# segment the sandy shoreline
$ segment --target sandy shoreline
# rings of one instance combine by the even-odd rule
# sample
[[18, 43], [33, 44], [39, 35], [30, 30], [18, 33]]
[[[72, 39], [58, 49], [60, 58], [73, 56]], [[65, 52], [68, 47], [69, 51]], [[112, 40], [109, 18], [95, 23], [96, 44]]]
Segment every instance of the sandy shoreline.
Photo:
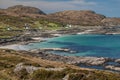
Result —
[[[33, 37], [33, 38], [31, 38], [32, 39], [32, 41], [26, 41], [27, 42], [23, 41], [23, 42], [15, 42], [15, 43], [11, 43], [10, 41], [9, 44], [5, 44], [0, 46], [0, 49], [13, 49], [13, 50], [25, 50], [28, 51], [29, 49], [27, 48], [27, 46], [24, 46], [31, 43], [43, 42], [46, 41], [51, 38], [44, 38], [44, 37]], [[54, 37], [59, 37], [64, 35], [59, 34], [59, 36], [56, 36], [56, 34], [52, 38], [54, 38]], [[53, 34], [52, 34], [53, 35]], [[58, 34], [57, 34], [58, 35]], [[77, 35], [77, 34], [76, 35]]]
[[29, 41], [17, 42], [10, 42], [7, 44], [0, 45], [0, 49], [7, 49], [20, 50], [24, 50], [28, 51], [29, 50], [25, 45], [32, 43], [43, 42], [49, 39], [49, 38], [38, 37], [34, 37], [30, 39], [33, 39]]
[[20, 44], [13, 44], [9, 45], [1, 46], [0, 49], [7, 49], [20, 50], [29, 50], [27, 48]]
[[[31, 37], [30, 36], [31, 40], [25, 41], [17, 41], [11, 42], [7, 42], [3, 44], [1, 44], [0, 49], [7, 49], [20, 50], [28, 50], [27, 47], [23, 46], [30, 43], [34, 43], [41, 42], [45, 41], [51, 38], [64, 36], [65, 35], [74, 35], [71, 33], [61, 33], [58, 31], [59, 32], [55, 33], [50, 32], [50, 34], [48, 31], [48, 34], [52, 36], [48, 37], [41, 36], [43, 37], [39, 36], [35, 37]], [[89, 29], [81, 32], [77, 32], [73, 34], [75, 35], [79, 35], [88, 34], [94, 34], [91, 32], [96, 30], [93, 29]], [[41, 35], [43, 35], [42, 32]], [[34, 36], [33, 34], [32, 36]], [[37, 33], [36, 32], [36, 34], [37, 34]], [[114, 33], [113, 32], [113, 34], [114, 34]], [[106, 35], [106, 34], [105, 33], [105, 35]]]

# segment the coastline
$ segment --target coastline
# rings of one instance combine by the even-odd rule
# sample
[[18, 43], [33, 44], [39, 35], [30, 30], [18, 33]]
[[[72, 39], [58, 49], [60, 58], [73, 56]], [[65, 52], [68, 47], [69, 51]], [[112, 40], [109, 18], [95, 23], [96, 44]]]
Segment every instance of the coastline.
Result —
[[[45, 52], [48, 50], [46, 49], [38, 49], [36, 50], [31, 51], [29, 52], [36, 53], [35, 56], [42, 57], [44, 59], [56, 61], [64, 62], [68, 64], [77, 65], [81, 67], [82, 67], [81, 65], [83, 65], [83, 67], [89, 68], [92, 68], [92, 66], [97, 66], [96, 69], [98, 69], [97, 67], [101, 66], [103, 67], [102, 70], [109, 70], [116, 71], [120, 72], [120, 68], [116, 66], [117, 62], [119, 65], [120, 61], [119, 59], [113, 59], [102, 57], [88, 57], [90, 56], [82, 57], [76, 57], [62, 56], [54, 54], [49, 53]], [[67, 34], [69, 33], [63, 34], [64, 33], [60, 34], [59, 32], [57, 33], [47, 33], [52, 36], [48, 37], [42, 36], [33, 37], [35, 36], [30, 37], [30, 40], [24, 41], [20, 41], [13, 43], [15, 42], [10, 43], [10, 42], [7, 44], [3, 44], [5, 45], [0, 46], [1, 49], [11, 49], [19, 51], [29, 51], [28, 49], [22, 46], [23, 45], [29, 44], [32, 43], [41, 42], [45, 41], [50, 38], [59, 37], [65, 35], [73, 35], [73, 34], [73, 33]], [[86, 30], [83, 32], [78, 32], [74, 33], [74, 34], [75, 35], [90, 34], [94, 34], [91, 32], [95, 30]], [[115, 66], [114, 64], [110, 65], [112, 64], [107, 64], [110, 63], [115, 63]], [[105, 34], [103, 35], [107, 35], [109, 34]], [[61, 50], [63, 49], [59, 49], [57, 50]], [[44, 55], [47, 54], [47, 56]], [[31, 55], [33, 55], [32, 53]], [[80, 65], [78, 64], [82, 64]], [[54, 52], [54, 49], [53, 50]], [[64, 52], [64, 49], [63, 50]]]
[[[100, 34], [105, 35], [119, 35], [120, 33], [116, 32], [109, 32], [103, 31], [101, 32], [102, 25], [101, 27], [97, 26], [100, 28], [96, 29], [98, 28], [94, 29], [86, 29], [81, 31], [78, 27], [78, 29], [74, 28], [76, 29], [72, 28], [74, 29], [63, 30], [59, 30], [47, 31], [42, 31], [44, 32], [39, 31], [35, 32], [36, 31], [29, 31], [31, 32], [28, 31], [22, 35], [22, 38], [21, 36], [17, 36], [12, 38], [4, 39], [0, 39], [0, 42], [1, 46], [0, 44], [1, 47], [6, 45], [7, 47], [7, 45], [18, 44], [26, 44], [39, 42], [43, 42], [50, 38], [59, 37], [66, 35], [76, 35], [91, 34], [97, 34], [102, 35]], [[27, 34], [28, 33], [30, 34]]]

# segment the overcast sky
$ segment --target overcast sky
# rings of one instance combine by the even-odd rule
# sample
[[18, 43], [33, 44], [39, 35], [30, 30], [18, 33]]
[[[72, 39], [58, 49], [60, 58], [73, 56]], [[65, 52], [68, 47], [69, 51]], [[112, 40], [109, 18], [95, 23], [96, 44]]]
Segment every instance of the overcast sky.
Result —
[[120, 0], [0, 0], [0, 8], [6, 8], [10, 6], [16, 5], [20, 5], [31, 6], [39, 8], [46, 13], [52, 13], [65, 10], [92, 10], [96, 12], [97, 13], [99, 13], [109, 17], [120, 17]]

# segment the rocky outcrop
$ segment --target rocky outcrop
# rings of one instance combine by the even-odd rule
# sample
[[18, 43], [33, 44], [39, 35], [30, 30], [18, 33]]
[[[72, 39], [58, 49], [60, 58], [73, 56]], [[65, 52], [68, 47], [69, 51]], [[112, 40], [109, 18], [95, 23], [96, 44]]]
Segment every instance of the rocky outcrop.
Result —
[[99, 57], [101, 58], [93, 57], [73, 57], [73, 61], [69, 61], [66, 63], [75, 64], [80, 64], [93, 65], [101, 65], [108, 61], [108, 59], [107, 58]]
[[48, 59], [46, 60], [54, 61], [63, 62], [68, 64], [77, 65], [82, 67], [98, 69], [104, 69], [107, 70], [105, 69], [109, 70], [120, 71], [120, 67], [118, 66], [120, 66], [119, 61], [120, 63], [120, 59], [116, 59], [101, 57], [84, 57], [78, 56], [80, 57], [76, 56], [78, 57], [74, 56], [62, 56], [46, 52], [39, 49], [39, 50], [34, 51], [36, 50], [31, 51], [29, 55], [40, 57], [43, 59]]
[[44, 59], [55, 61], [59, 61], [62, 62], [60, 61], [67, 63], [68, 64], [72, 64], [76, 65], [80, 64], [93, 65], [102, 65], [108, 61], [110, 59], [101, 57], [100, 58], [98, 57], [78, 57], [66, 56], [62, 56], [54, 54], [51, 54], [44, 51], [38, 50], [35, 51], [35, 50], [31, 52], [35, 53], [30, 55], [41, 57]]
[[24, 63], [21, 63], [17, 64], [13, 72], [17, 74], [19, 72], [24, 69], [28, 72], [26, 73], [30, 73], [29, 74], [34, 72], [35, 71], [39, 69], [40, 71], [40, 69], [43, 70], [41, 69], [48, 71], [61, 71], [65, 69], [66, 68], [48, 68], [38, 67], [32, 66], [24, 65]]
[[24, 66], [24, 64], [23, 63], [19, 63], [18, 65], [17, 63], [15, 70], [14, 68], [14, 73], [16, 73], [16, 74], [20, 71], [24, 69], [29, 73], [34, 73], [32, 72], [39, 69], [39, 67], [29, 66]]

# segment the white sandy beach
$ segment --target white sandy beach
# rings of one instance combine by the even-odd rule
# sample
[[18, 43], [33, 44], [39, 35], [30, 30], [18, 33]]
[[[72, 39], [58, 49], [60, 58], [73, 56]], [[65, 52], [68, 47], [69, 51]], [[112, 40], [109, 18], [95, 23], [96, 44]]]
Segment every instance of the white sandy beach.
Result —
[[14, 44], [10, 45], [0, 46], [0, 49], [7, 49], [20, 50], [29, 50], [23, 45], [17, 44]]

